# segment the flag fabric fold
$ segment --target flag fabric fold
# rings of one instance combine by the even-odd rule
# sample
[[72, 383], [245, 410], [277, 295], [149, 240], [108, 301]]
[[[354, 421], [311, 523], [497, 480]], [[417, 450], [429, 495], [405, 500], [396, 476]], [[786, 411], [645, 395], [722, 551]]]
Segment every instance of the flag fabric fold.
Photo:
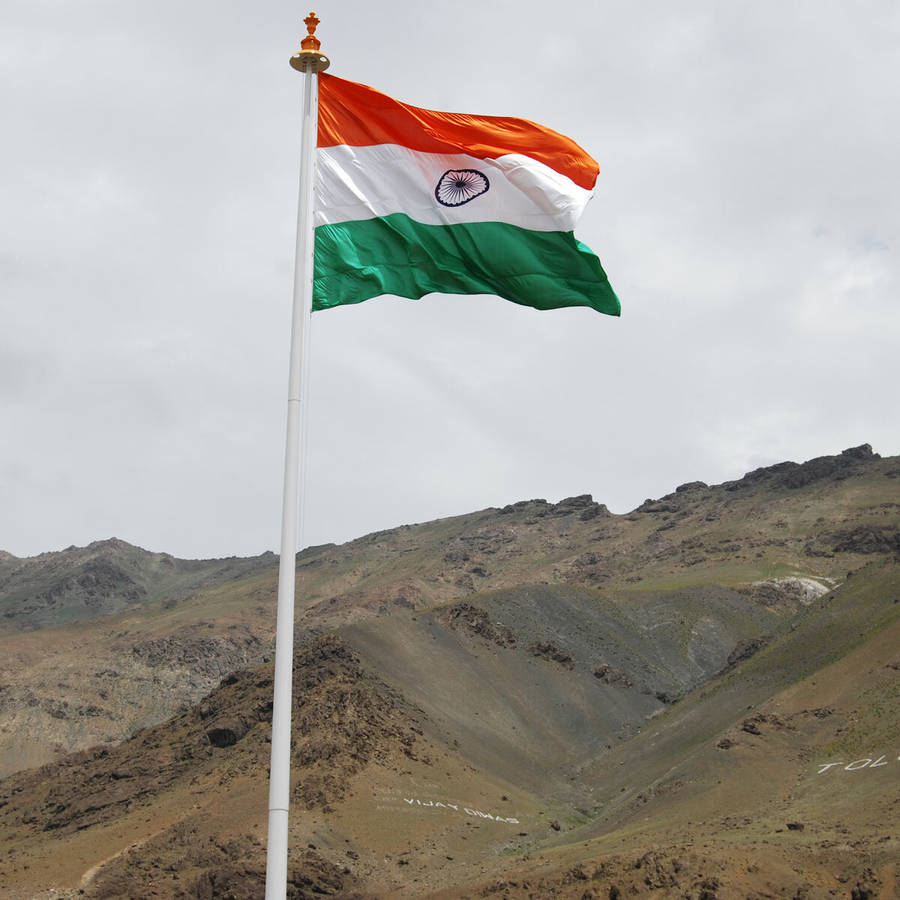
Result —
[[538, 310], [584, 305], [606, 314], [619, 315], [619, 302], [597, 257], [574, 237], [574, 227], [591, 195], [598, 171], [597, 163], [573, 141], [540, 125], [520, 119], [445, 113], [408, 106], [368, 87], [320, 73], [315, 206], [314, 310], [356, 303], [384, 294], [416, 299], [429, 293], [492, 294]]

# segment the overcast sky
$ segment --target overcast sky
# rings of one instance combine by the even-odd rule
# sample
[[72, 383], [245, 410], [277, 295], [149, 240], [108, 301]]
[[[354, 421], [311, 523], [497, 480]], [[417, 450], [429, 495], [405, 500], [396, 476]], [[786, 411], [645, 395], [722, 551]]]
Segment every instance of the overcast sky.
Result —
[[[621, 513], [690, 479], [718, 482], [782, 459], [802, 460], [868, 441], [883, 455], [900, 453], [899, 177], [900, 7], [894, 2], [603, 2], [345, 2], [316, 7], [333, 74], [367, 83], [406, 102], [435, 109], [527, 117], [574, 137], [602, 167], [596, 194], [575, 234], [598, 253], [623, 304], [621, 320], [580, 308], [541, 313], [491, 297], [382, 298], [313, 315], [305, 544], [346, 540], [370, 531], [540, 496], [552, 500], [587, 491]], [[299, 45], [306, 9], [289, 2], [4, 0], [0, 19], [0, 547], [21, 557], [112, 536], [182, 557], [245, 555], [278, 548], [299, 143], [300, 78], [286, 62]]]

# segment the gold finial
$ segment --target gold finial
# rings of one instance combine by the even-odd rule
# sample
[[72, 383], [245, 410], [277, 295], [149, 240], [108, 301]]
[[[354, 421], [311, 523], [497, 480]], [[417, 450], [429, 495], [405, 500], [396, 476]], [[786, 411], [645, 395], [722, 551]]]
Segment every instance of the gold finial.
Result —
[[319, 50], [321, 43], [315, 36], [316, 29], [320, 21], [314, 12], [311, 11], [308, 16], [304, 19], [304, 23], [307, 27], [308, 35], [301, 42], [301, 46], [303, 50], [311, 50], [315, 51]]
[[290, 58], [290, 65], [296, 70], [302, 72], [318, 72], [326, 70], [330, 64], [328, 57], [319, 52], [321, 41], [315, 37], [315, 32], [320, 21], [314, 12], [310, 12], [304, 20], [308, 33], [301, 41], [301, 51]]

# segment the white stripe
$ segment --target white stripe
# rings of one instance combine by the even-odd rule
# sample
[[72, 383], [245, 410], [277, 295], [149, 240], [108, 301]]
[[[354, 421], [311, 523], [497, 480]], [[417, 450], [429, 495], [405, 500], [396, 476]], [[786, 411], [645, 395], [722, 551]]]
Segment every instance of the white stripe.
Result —
[[[572, 231], [592, 193], [546, 165], [522, 154], [509, 154], [493, 159], [481, 159], [464, 154], [440, 154], [419, 152], [400, 145], [385, 144], [360, 147], [341, 145], [318, 149], [315, 194], [315, 226], [370, 219], [403, 212], [422, 224], [442, 225], [475, 222], [501, 222], [541, 231]], [[488, 191], [462, 205], [454, 207], [443, 206], [435, 197], [435, 190], [442, 175], [450, 170], [472, 169], [488, 178]]]

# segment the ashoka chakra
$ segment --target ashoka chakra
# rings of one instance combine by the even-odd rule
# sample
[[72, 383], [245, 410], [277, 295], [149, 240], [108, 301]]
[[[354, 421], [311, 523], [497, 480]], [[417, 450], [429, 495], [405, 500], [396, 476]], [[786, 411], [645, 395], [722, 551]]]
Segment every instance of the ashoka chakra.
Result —
[[435, 197], [443, 206], [456, 207], [465, 204], [488, 191], [490, 185], [487, 177], [479, 171], [470, 169], [461, 169], [459, 170], [449, 170], [442, 175], [435, 189]]

